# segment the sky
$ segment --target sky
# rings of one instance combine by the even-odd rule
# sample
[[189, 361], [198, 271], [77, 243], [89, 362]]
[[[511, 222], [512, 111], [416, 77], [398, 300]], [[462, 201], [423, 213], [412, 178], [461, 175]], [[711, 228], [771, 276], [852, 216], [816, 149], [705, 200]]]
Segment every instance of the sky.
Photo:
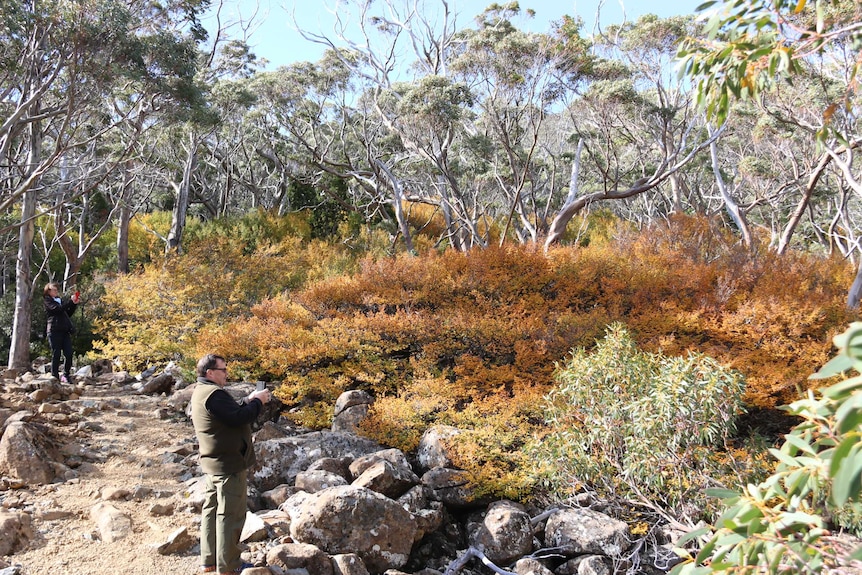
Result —
[[[327, 8], [332, 9], [336, 4], [336, 0], [224, 0], [222, 21], [252, 20], [248, 42], [257, 56], [268, 61], [267, 70], [300, 61], [316, 61], [323, 55], [323, 47], [302, 38], [295, 28], [294, 20], [303, 30], [332, 37], [334, 18]], [[703, 0], [582, 0], [518, 0], [523, 14], [531, 8], [537, 13], [532, 20], [514, 20], [517, 26], [535, 32], [547, 32], [550, 28], [550, 24], [565, 15], [579, 15], [585, 22], [584, 32], [589, 33], [595, 28], [597, 11], [601, 4], [601, 25], [621, 23], [624, 13], [629, 22], [646, 13], [653, 13], [663, 17], [693, 13]], [[458, 14], [459, 29], [472, 26], [474, 17], [482, 13], [494, 0], [449, 0], [450, 9]], [[241, 37], [243, 33], [238, 26], [229, 31], [230, 37]], [[431, 5], [437, 4], [433, 0], [427, 3]], [[496, 0], [502, 5], [504, 0]]]

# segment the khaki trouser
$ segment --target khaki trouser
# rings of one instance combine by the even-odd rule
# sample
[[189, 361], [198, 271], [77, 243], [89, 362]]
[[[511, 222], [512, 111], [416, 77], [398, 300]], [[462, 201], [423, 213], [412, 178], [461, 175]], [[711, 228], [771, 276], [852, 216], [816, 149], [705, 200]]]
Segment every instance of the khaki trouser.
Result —
[[200, 549], [202, 566], [216, 566], [219, 573], [232, 571], [240, 567], [242, 563], [240, 556], [239, 542], [247, 510], [247, 472], [244, 471], [229, 475], [206, 475], [206, 487], [202, 512]]

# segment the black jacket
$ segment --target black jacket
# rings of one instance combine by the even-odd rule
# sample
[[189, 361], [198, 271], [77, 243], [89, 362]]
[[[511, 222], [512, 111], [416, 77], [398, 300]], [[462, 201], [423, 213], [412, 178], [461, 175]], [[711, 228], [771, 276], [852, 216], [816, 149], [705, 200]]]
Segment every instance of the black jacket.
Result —
[[74, 332], [74, 326], [69, 316], [73, 313], [77, 305], [69, 299], [64, 300], [59, 304], [51, 295], [44, 294], [44, 302], [47, 318], [47, 333], [70, 333]]

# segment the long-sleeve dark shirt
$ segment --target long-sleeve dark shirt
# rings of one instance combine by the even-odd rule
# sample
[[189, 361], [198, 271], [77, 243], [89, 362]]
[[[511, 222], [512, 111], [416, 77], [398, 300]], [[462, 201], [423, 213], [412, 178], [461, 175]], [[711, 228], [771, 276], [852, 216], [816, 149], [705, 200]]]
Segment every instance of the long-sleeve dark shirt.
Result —
[[237, 403], [232, 396], [210, 380], [199, 378], [191, 400], [191, 414], [199, 446], [201, 468], [206, 473], [214, 475], [227, 475], [236, 473], [253, 466], [256, 462], [251, 435], [251, 424], [259, 414], [263, 406], [262, 402], [257, 399], [247, 402]]

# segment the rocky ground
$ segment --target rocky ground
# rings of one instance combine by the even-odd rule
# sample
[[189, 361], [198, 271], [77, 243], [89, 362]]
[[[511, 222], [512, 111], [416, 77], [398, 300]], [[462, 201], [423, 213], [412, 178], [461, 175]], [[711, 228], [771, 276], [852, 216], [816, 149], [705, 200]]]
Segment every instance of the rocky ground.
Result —
[[[0, 559], [0, 573], [19, 573], [25, 575], [69, 574], [84, 575], [112, 572], [128, 575], [166, 573], [194, 573], [198, 571], [197, 545], [180, 553], [164, 555], [155, 550], [173, 532], [185, 526], [196, 538], [199, 524], [197, 512], [182, 504], [187, 467], [176, 461], [194, 450], [194, 434], [190, 423], [179, 412], [161, 409], [165, 397], [140, 395], [127, 389], [108, 386], [99, 388], [86, 386], [84, 396], [71, 405], [97, 405], [97, 409], [84, 416], [71, 415], [67, 424], [54, 426], [82, 450], [81, 463], [68, 481], [35, 487], [11, 487], [0, 492], [0, 507], [11, 510], [29, 510], [33, 519], [33, 540], [26, 549]], [[100, 540], [91, 510], [97, 503], [108, 499], [131, 518], [132, 534], [118, 541], [109, 543]]]

